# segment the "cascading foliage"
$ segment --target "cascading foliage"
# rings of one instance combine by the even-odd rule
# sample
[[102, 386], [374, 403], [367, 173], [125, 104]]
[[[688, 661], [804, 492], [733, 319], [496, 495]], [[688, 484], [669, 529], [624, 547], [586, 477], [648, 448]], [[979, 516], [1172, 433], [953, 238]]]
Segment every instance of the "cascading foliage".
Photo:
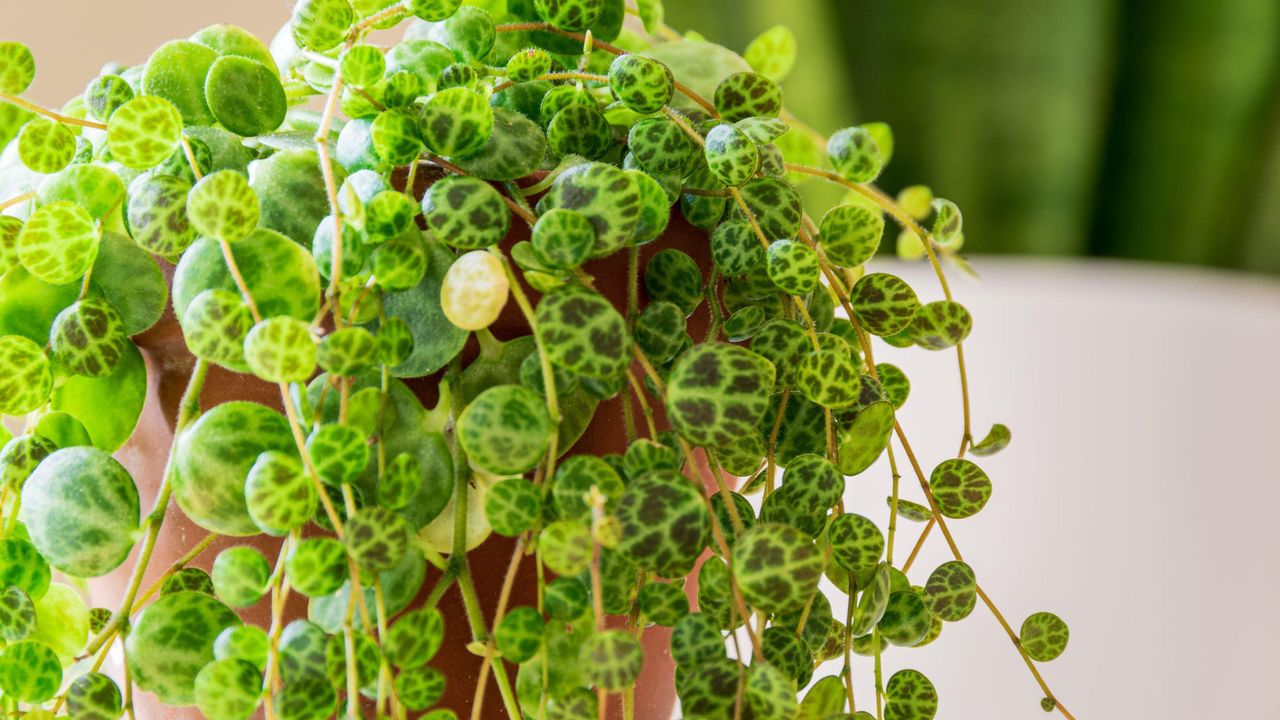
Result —
[[[920, 185], [891, 198], [871, 185], [894, 151], [890, 128], [873, 122], [821, 137], [785, 112], [780, 82], [794, 64], [795, 40], [783, 27], [767, 31], [741, 55], [664, 26], [660, 2], [609, 0], [302, 0], [271, 48], [238, 27], [220, 24], [159, 47], [142, 65], [109, 65], [59, 111], [24, 100], [36, 63], [21, 42], [0, 42], [0, 414], [10, 416], [0, 457], [0, 701], [6, 714], [86, 720], [131, 715], [136, 691], [220, 720], [346, 717], [480, 717], [480, 706], [439, 708], [449, 669], [431, 664], [446, 634], [469, 638], [512, 718], [599, 718], [615, 693], [631, 718], [647, 626], [670, 626], [676, 688], [687, 718], [934, 718], [940, 698], [909, 656], [983, 603], [1000, 621], [1045, 694], [1042, 707], [1069, 717], [1036, 668], [1064, 651], [1068, 627], [1052, 613], [1034, 612], [1016, 634], [990, 600], [948, 526], [983, 509], [994, 485], [973, 458], [999, 452], [1011, 439], [1003, 424], [974, 444], [966, 382], [960, 452], [923, 467], [896, 416], [911, 388], [902, 369], [873, 359], [879, 345], [956, 352], [962, 379], [970, 313], [953, 299], [939, 258], [963, 268], [961, 211]], [[194, 362], [156, 499], [111, 455], [129, 441], [147, 396], [146, 368], [134, 340], [171, 306]], [[517, 538], [512, 563], [482, 572], [512, 578], [523, 557], [539, 566], [536, 606], [477, 597], [467, 554], [493, 533]], [[886, 215], [902, 227], [897, 252], [930, 260], [941, 282], [928, 302], [899, 276], [863, 270], [881, 245]], [[170, 502], [208, 533], [152, 586], [142, 582]], [[198, 399], [212, 364], [279, 386], [279, 408], [239, 400], [205, 408]], [[620, 396], [626, 453], [598, 456], [573, 450], [605, 399]], [[844, 484], [886, 455], [891, 472], [858, 481], [883, 484], [888, 507], [846, 508]], [[807, 214], [796, 185], [816, 178], [844, 187], [849, 195], [819, 219]], [[125, 595], [90, 609], [78, 583], [116, 571], [129, 578]], [[704, 248], [671, 247], [640, 257], [680, 213]], [[929, 573], [911, 564], [935, 527], [955, 556]], [[874, 697], [855, 697], [851, 654], [874, 656]], [[208, 573], [192, 565], [217, 537], [275, 536], [218, 552]], [[500, 342], [487, 330], [513, 302], [527, 335]], [[426, 409], [402, 378], [439, 377], [440, 404]], [[470, 617], [443, 617], [435, 605], [445, 593], [460, 592]], [[591, 275], [595, 259], [623, 256], [628, 276]], [[244, 625], [236, 611], [269, 602], [270, 624]], [[924, 528], [909, 555], [895, 534], [904, 521]], [[368, 34], [407, 23], [403, 40], [385, 47]], [[291, 593], [310, 599], [305, 620], [284, 614]], [[113, 678], [104, 662], [121, 645], [128, 662]], [[814, 678], [819, 663], [843, 658], [840, 674]], [[469, 363], [460, 359], [473, 332], [481, 350]], [[503, 242], [523, 222], [529, 241]], [[441, 571], [428, 592], [427, 565]]]

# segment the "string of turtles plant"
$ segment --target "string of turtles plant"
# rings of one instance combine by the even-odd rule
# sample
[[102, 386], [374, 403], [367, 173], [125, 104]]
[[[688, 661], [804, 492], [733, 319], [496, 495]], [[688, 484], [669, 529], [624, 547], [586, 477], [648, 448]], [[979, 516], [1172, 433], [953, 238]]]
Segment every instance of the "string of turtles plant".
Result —
[[[481, 717], [491, 680], [511, 718], [602, 718], [612, 693], [632, 718], [646, 627], [671, 626], [676, 688], [686, 717], [930, 719], [940, 700], [922, 672], [885, 667], [984, 604], [997, 618], [1043, 692], [1042, 708], [1072, 718], [1038, 670], [1066, 648], [1068, 627], [1052, 613], [1032, 613], [1016, 633], [981, 586], [948, 526], [984, 508], [993, 484], [971, 457], [993, 455], [1011, 440], [1003, 424], [974, 444], [963, 349], [972, 318], [952, 296], [941, 260], [963, 265], [960, 209], [917, 185], [892, 198], [871, 185], [894, 151], [890, 128], [871, 122], [822, 138], [784, 111], [779, 83], [794, 63], [795, 41], [783, 27], [767, 31], [741, 55], [663, 26], [660, 2], [608, 0], [302, 0], [271, 48], [241, 29], [222, 24], [161, 46], [141, 66], [109, 65], [59, 111], [23, 99], [36, 68], [28, 47], [0, 42], [0, 412], [14, 420], [0, 455], [0, 692], [5, 713], [33, 718], [134, 718], [137, 690], [216, 719], [352, 717]], [[144, 364], [133, 339], [171, 307], [194, 358], [157, 497], [144, 516], [136, 482], [112, 454], [131, 438], [148, 391]], [[873, 359], [876, 344], [956, 351], [964, 400], [960, 451], [926, 473], [897, 417], [911, 386], [899, 367]], [[881, 244], [886, 215], [902, 226], [898, 254], [929, 258], [944, 297], [927, 304], [898, 276], [863, 270]], [[430, 664], [447, 633], [467, 636], [483, 663], [470, 708], [438, 708], [448, 675]], [[171, 502], [208, 533], [150, 585], [142, 583]], [[278, 386], [281, 411], [253, 402], [200, 403], [212, 364]], [[864, 473], [884, 454], [890, 466], [887, 528], [843, 505], [846, 478]], [[483, 609], [467, 554], [493, 533], [516, 539], [495, 604]], [[603, 400], [620, 395], [627, 451], [603, 456], [573, 451]], [[641, 262], [640, 247], [662, 237], [674, 212], [705, 233], [711, 266], [672, 246]], [[817, 177], [848, 189], [848, 198], [817, 220], [806, 214], [796, 185]], [[80, 581], [117, 571], [129, 577], [118, 603], [88, 608]], [[190, 565], [220, 537], [280, 537], [274, 558], [246, 544], [218, 552], [209, 574]], [[911, 582], [912, 563], [935, 527], [955, 558]], [[516, 571], [530, 556], [537, 567], [537, 605], [511, 606]], [[511, 301], [528, 333], [500, 342], [488, 329]], [[874, 657], [873, 699], [855, 698], [853, 654]], [[438, 376], [440, 404], [426, 409], [402, 379]], [[593, 260], [625, 255], [628, 277], [592, 276]], [[924, 525], [905, 562], [896, 537], [901, 520]], [[244, 624], [236, 611], [268, 602], [268, 626]], [[368, 35], [408, 22], [403, 41], [383, 47]], [[467, 617], [443, 617], [436, 603], [458, 591]], [[903, 457], [921, 489], [915, 502], [900, 485]], [[839, 618], [819, 584], [824, 576], [849, 609]], [[306, 620], [285, 615], [292, 594], [309, 599]], [[529, 225], [529, 241], [506, 242], [513, 222]], [[826, 660], [843, 660], [841, 672], [811, 681]], [[462, 350], [474, 333], [480, 354], [465, 364]], [[626, 285], [617, 305], [596, 287]], [[708, 317], [705, 336], [690, 335], [692, 317]], [[113, 648], [124, 660], [116, 678], [108, 674]], [[442, 172], [419, 198], [417, 178]], [[440, 579], [423, 589], [428, 564]], [[160, 265], [173, 262], [171, 289]]]

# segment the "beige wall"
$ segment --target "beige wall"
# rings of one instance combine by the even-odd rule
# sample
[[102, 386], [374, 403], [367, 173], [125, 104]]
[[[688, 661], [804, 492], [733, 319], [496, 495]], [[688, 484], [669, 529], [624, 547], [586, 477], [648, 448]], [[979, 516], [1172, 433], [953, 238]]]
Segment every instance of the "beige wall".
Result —
[[268, 42], [279, 26], [288, 19], [293, 3], [287, 0], [0, 0], [0, 39], [21, 41], [32, 47], [37, 63], [37, 78], [28, 96], [41, 103], [59, 105], [80, 92], [106, 61], [137, 63], [145, 61], [155, 47], [170, 39], [183, 38], [210, 24], [228, 22], [243, 26]]

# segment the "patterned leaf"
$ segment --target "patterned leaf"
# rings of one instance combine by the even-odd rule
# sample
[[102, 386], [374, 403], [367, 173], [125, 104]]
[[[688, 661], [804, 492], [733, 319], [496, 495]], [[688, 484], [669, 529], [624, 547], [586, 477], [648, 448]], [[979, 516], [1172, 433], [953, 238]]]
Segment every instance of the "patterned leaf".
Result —
[[558, 520], [544, 527], [538, 537], [538, 551], [548, 569], [558, 575], [571, 576], [586, 571], [591, 563], [593, 544], [591, 531], [587, 524], [579, 521]]
[[505, 475], [523, 473], [533, 468], [545, 453], [554, 429], [542, 398], [531, 390], [519, 385], [502, 385], [486, 389], [469, 404], [458, 419], [457, 430], [459, 439], [471, 462], [478, 467], [497, 475]]
[[[914, 522], [926, 522], [933, 517], [932, 511], [928, 506], [898, 498], [898, 516], [904, 519]], [[893, 497], [887, 497], [886, 502], [891, 508], [893, 505]]]
[[245, 489], [247, 510], [255, 524], [265, 533], [276, 536], [282, 536], [303, 525], [314, 516], [318, 506], [318, 498], [314, 486], [305, 473], [300, 462], [292, 454], [276, 451], [268, 451], [259, 455], [247, 475]]
[[517, 663], [522, 663], [530, 659], [541, 649], [545, 624], [541, 614], [534, 607], [516, 607], [505, 615], [495, 630], [494, 636], [498, 649], [506, 660]]
[[616, 550], [637, 566], [669, 578], [682, 577], [690, 572], [710, 536], [710, 518], [704, 498], [688, 479], [674, 471], [655, 471], [632, 480], [618, 503], [616, 514], [623, 532]]
[[538, 125], [518, 112], [496, 105], [493, 109], [494, 123], [492, 133], [483, 147], [464, 158], [456, 158], [455, 162], [470, 174], [488, 180], [513, 180], [527, 175], [537, 170], [546, 152], [547, 138]]
[[961, 519], [975, 514], [982, 509], [990, 498], [992, 487], [990, 480], [980, 467], [968, 460], [954, 458], [941, 462], [933, 471], [930, 477], [930, 487], [939, 511], [948, 518]]
[[374, 149], [382, 161], [390, 165], [404, 165], [414, 162], [423, 150], [423, 141], [419, 131], [419, 119], [411, 109], [403, 107], [392, 107], [377, 114], [370, 128], [370, 134]]
[[365, 87], [372, 86], [382, 79], [386, 70], [386, 62], [383, 52], [375, 46], [361, 43], [344, 50], [340, 58], [340, 70], [344, 81], [358, 87]]
[[422, 489], [424, 472], [417, 457], [407, 452], [397, 454], [388, 464], [377, 486], [377, 500], [380, 505], [391, 510], [401, 510], [408, 506]]
[[97, 252], [100, 234], [91, 216], [82, 207], [67, 201], [55, 201], [42, 206], [31, 215], [17, 236], [17, 252], [23, 266], [33, 275], [48, 283], [56, 285], [72, 282], [83, 275], [93, 263]]
[[766, 259], [766, 251], [748, 222], [744, 220], [736, 220], [720, 223], [711, 234], [711, 246], [713, 259], [718, 269], [726, 275], [735, 275], [744, 273], [761, 264]]
[[107, 142], [113, 159], [129, 168], [143, 170], [161, 163], [171, 155], [180, 140], [183, 118], [176, 107], [164, 98], [153, 95], [144, 95], [127, 101], [114, 111], [107, 122]]
[[960, 209], [951, 201], [941, 198], [936, 198], [932, 204], [936, 213], [931, 233], [933, 241], [945, 247], [953, 244], [963, 237], [963, 219]]
[[929, 303], [920, 307], [911, 325], [911, 336], [920, 347], [931, 350], [941, 350], [951, 347], [964, 340], [969, 334], [972, 328], [972, 318], [968, 311], [958, 303], [944, 300]]
[[215, 641], [214, 650], [215, 658], [219, 660], [228, 659], [244, 660], [260, 670], [266, 669], [269, 652], [269, 642], [266, 631], [254, 625], [231, 626], [223, 630]]
[[171, 175], [157, 174], [140, 175], [129, 187], [127, 209], [128, 226], [135, 242], [146, 251], [169, 258], [174, 258], [185, 250], [197, 237], [196, 231], [190, 224], [187, 214], [186, 201], [191, 185], [185, 180]]
[[[395, 678], [394, 685], [398, 697], [405, 706], [413, 711], [427, 708], [435, 704], [443, 697], [446, 685], [446, 676], [438, 669], [427, 667], [418, 667], [403, 671]], [[441, 711], [435, 711], [422, 717], [427, 717]]]
[[321, 720], [334, 714], [338, 700], [333, 687], [327, 679], [309, 677], [294, 683], [287, 684], [270, 699], [275, 715], [282, 720]]
[[938, 699], [935, 689], [926, 676], [916, 670], [906, 669], [893, 674], [886, 685], [885, 690], [888, 702], [885, 707], [885, 717], [891, 720], [931, 720], [935, 717], [938, 705]]
[[666, 301], [679, 306], [687, 315], [692, 314], [703, 298], [702, 271], [691, 257], [682, 251], [672, 248], [667, 248], [653, 255], [645, 266], [644, 283], [646, 293], [651, 301]]
[[206, 176], [193, 187], [188, 196], [186, 210], [191, 225], [200, 234], [233, 242], [246, 238], [257, 226], [259, 218], [259, 201], [256, 193], [244, 175], [232, 170], [222, 170]]
[[322, 52], [333, 48], [343, 40], [355, 17], [348, 0], [304, 0], [295, 6], [291, 22], [293, 38], [299, 46]]
[[[625, 171], [636, 183], [640, 192], [641, 212], [639, 221], [636, 225], [629, 242], [635, 245], [647, 244], [662, 236], [670, 223], [672, 203], [676, 198], [675, 190], [668, 184], [664, 184], [642, 170], [632, 168]], [[670, 176], [664, 181], [672, 182]]]
[[454, 87], [439, 91], [431, 97], [423, 108], [419, 119], [421, 135], [430, 151], [447, 157], [460, 156], [464, 157], [482, 149], [492, 133], [495, 123], [493, 110], [483, 97], [475, 91], [464, 87]]
[[35, 77], [35, 64], [34, 57], [29, 47], [20, 42], [12, 41], [6, 41], [0, 44], [0, 91], [12, 95], [18, 95], [26, 91]]
[[894, 335], [911, 324], [921, 306], [913, 289], [902, 279], [888, 273], [871, 273], [859, 279], [850, 293], [850, 300], [854, 313], [868, 332], [878, 336]]
[[627, 630], [607, 630], [593, 635], [583, 643], [579, 657], [587, 680], [597, 687], [612, 692], [621, 691], [634, 683], [643, 665], [644, 653], [639, 641]]
[[444, 637], [445, 627], [443, 618], [439, 611], [433, 608], [421, 608], [407, 613], [397, 620], [391, 628], [384, 642], [384, 650], [389, 660], [399, 668], [410, 668], [422, 665], [432, 659], [440, 648]]
[[119, 363], [129, 344], [120, 314], [103, 298], [85, 297], [64, 310], [55, 318], [51, 332], [50, 349], [58, 369], [74, 374], [97, 378], [110, 375]]
[[612, 165], [596, 162], [587, 162], [575, 166], [561, 173], [551, 188], [537, 205], [540, 214], [554, 208], [562, 208], [579, 211], [590, 220], [596, 231], [596, 243], [591, 257], [601, 257], [628, 243], [641, 216], [640, 192], [636, 181], [624, 171]]
[[721, 180], [731, 186], [741, 185], [755, 175], [760, 165], [760, 153], [754, 141], [742, 130], [731, 124], [726, 123], [715, 126], [705, 137], [704, 154], [710, 170]]
[[[739, 190], [745, 203], [758, 222], [766, 237], [772, 241], [795, 237], [802, 219], [803, 209], [801, 198], [795, 188], [783, 179], [767, 177], [753, 180], [743, 185]], [[728, 214], [730, 220], [747, 220], [738, 203], [730, 203]]]
[[782, 109], [782, 89], [776, 82], [761, 74], [749, 72], [741, 72], [728, 75], [715, 89], [714, 102], [716, 109], [726, 121], [733, 122], [750, 117], [776, 117]]
[[753, 664], [747, 673], [745, 697], [747, 707], [756, 717], [787, 718], [794, 718], [798, 708], [795, 693], [789, 679], [779, 670], [767, 664]]
[[657, 112], [670, 102], [674, 92], [674, 79], [670, 70], [659, 61], [633, 54], [623, 54], [613, 60], [608, 70], [609, 83], [614, 95], [631, 109], [640, 114], [648, 114]]
[[613, 145], [613, 137], [610, 123], [593, 102], [591, 105], [569, 105], [555, 114], [547, 128], [547, 137], [548, 147], [552, 156], [576, 155], [589, 159], [597, 159], [603, 157]]
[[728, 339], [732, 342], [740, 342], [748, 339], [764, 324], [766, 317], [764, 309], [759, 306], [752, 305], [743, 308], [733, 313], [733, 315], [724, 322], [723, 331]]
[[253, 320], [249, 308], [236, 293], [220, 289], [209, 289], [199, 294], [189, 305], [182, 324], [185, 329], [184, 338], [189, 350], [196, 356], [238, 372], [248, 372], [249, 368], [244, 358], [244, 339], [253, 326]]
[[57, 451], [41, 462], [23, 486], [21, 515], [34, 544], [53, 566], [66, 573], [80, 577], [98, 577], [119, 566], [132, 548], [139, 520], [139, 500], [136, 485], [126, 469], [105, 452], [91, 447], [74, 447]]
[[316, 344], [306, 323], [291, 317], [282, 316], [265, 319], [253, 327], [245, 337], [244, 346], [244, 357], [249, 369], [258, 377], [269, 382], [285, 383], [306, 381], [315, 370], [316, 358]]
[[[817, 681], [811, 686], [800, 704], [795, 720], [826, 720], [829, 716], [838, 714], [844, 707], [845, 687], [841, 677], [833, 675], [822, 678]], [[864, 720], [855, 716], [854, 720]]]
[[370, 454], [366, 436], [350, 424], [340, 424], [333, 422], [321, 425], [315, 429], [307, 439], [306, 448], [312, 460], [314, 469], [323, 481], [334, 486], [354, 482], [368, 465]]
[[[210, 596], [215, 595], [210, 575], [202, 569], [191, 567], [186, 567], [171, 575], [161, 587], [161, 596], [179, 592], [188, 591], [199, 592]], [[108, 622], [110, 619], [110, 611], [108, 611]]]
[[286, 572], [293, 587], [307, 597], [316, 597], [328, 595], [337, 590], [346, 580], [348, 571], [346, 550], [340, 542], [330, 536], [304, 539], [292, 549], [286, 559]]
[[884, 613], [876, 627], [882, 637], [895, 645], [911, 647], [924, 639], [930, 631], [933, 616], [920, 596], [911, 589], [894, 591], [890, 595]]
[[[380, 665], [381, 651], [376, 641], [368, 634], [361, 632], [352, 632], [354, 648], [354, 667], [357, 686], [361, 689], [374, 690]], [[331, 683], [336, 687], [346, 687], [348, 671], [348, 659], [345, 632], [339, 632], [330, 636], [325, 645], [325, 669]]]
[[809, 537], [794, 528], [781, 524], [758, 523], [739, 538], [733, 547], [736, 579], [746, 602], [768, 612], [784, 612], [804, 605], [814, 590], [823, 570], [823, 558]]
[[503, 239], [509, 229], [511, 213], [498, 192], [489, 183], [474, 177], [452, 176], [433, 183], [424, 197], [422, 205], [426, 221], [438, 240], [454, 247], [465, 249], [481, 249], [495, 244]]
[[626, 488], [615, 470], [604, 460], [594, 455], [580, 454], [566, 459], [557, 467], [552, 488], [552, 494], [559, 518], [588, 521], [591, 516], [591, 508], [585, 499], [593, 487], [606, 497], [605, 511], [611, 512]]
[[877, 566], [868, 583], [859, 596], [853, 623], [850, 628], [851, 634], [855, 637], [865, 636], [873, 630], [882, 619], [886, 611], [891, 593], [890, 567], [882, 561]]
[[49, 563], [29, 540], [18, 537], [0, 538], [0, 581], [5, 587], [14, 586], [25, 592], [33, 601], [37, 601], [45, 595], [50, 585], [51, 575]]
[[887, 159], [870, 131], [862, 126], [842, 129], [831, 135], [827, 144], [827, 155], [837, 172], [850, 181], [857, 183], [873, 182], [880, 173]]
[[582, 286], [566, 285], [552, 290], [543, 297], [535, 311], [537, 325], [550, 360], [561, 368], [588, 377], [604, 380], [619, 376], [629, 365], [631, 360], [629, 339], [624, 319], [612, 305], [599, 294]]
[[19, 416], [36, 409], [46, 401], [52, 389], [52, 375], [49, 361], [41, 347], [27, 338], [15, 335], [0, 336], [0, 384], [0, 414]]
[[101, 718], [118, 718], [123, 710], [122, 705], [123, 701], [120, 689], [109, 676], [98, 672], [89, 672], [76, 679], [67, 690], [66, 700], [70, 716], [76, 720], [97, 720]]
[[249, 546], [237, 546], [221, 551], [213, 565], [211, 575], [215, 592], [219, 598], [232, 607], [241, 608], [250, 606], [262, 598], [268, 588], [271, 569], [266, 560], [258, 550]]
[[803, 356], [795, 373], [796, 389], [814, 402], [829, 408], [838, 409], [850, 407], [858, 401], [862, 381], [858, 373], [857, 365], [847, 352], [838, 349], [814, 351]]
[[674, 121], [664, 117], [644, 118], [631, 127], [627, 139], [627, 147], [639, 165], [648, 172], [658, 174], [682, 172], [689, 164], [695, 150], [692, 140]]
[[604, 0], [534, 0], [533, 4], [542, 19], [561, 29], [575, 32], [585, 30], [600, 16], [605, 4]]
[[381, 572], [392, 569], [401, 561], [409, 547], [409, 529], [403, 517], [382, 507], [371, 506], [360, 509], [348, 521], [346, 527], [346, 547], [353, 560], [363, 569]]
[[73, 160], [76, 150], [76, 137], [67, 127], [55, 121], [43, 118], [36, 118], [27, 123], [20, 132], [17, 141], [17, 150], [22, 163], [28, 168], [36, 173], [51, 174], [63, 169]]
[[0, 591], [0, 638], [9, 643], [20, 641], [36, 631], [37, 618], [35, 606], [27, 593], [20, 587], [10, 585]]
[[896, 366], [886, 363], [880, 363], [875, 366], [881, 388], [895, 409], [900, 409], [908, 397], [910, 389], [910, 381], [903, 371]]
[[923, 590], [923, 598], [930, 611], [944, 621], [955, 622], [962, 620], [972, 612], [976, 603], [976, 581], [974, 573], [970, 566], [960, 561], [949, 561], [939, 566], [930, 576]]
[[444, 20], [451, 16], [458, 10], [462, 0], [409, 0], [407, 7], [418, 17], [429, 22], [435, 22]]
[[640, 589], [636, 599], [637, 604], [646, 619], [658, 625], [666, 627], [674, 626], [682, 618], [690, 612], [689, 602], [682, 587], [678, 584], [653, 581], [646, 584]]
[[590, 255], [595, 243], [595, 228], [584, 214], [575, 211], [557, 208], [549, 210], [541, 215], [533, 227], [532, 242], [536, 256], [540, 262], [554, 269], [570, 269], [578, 267]]
[[53, 698], [62, 682], [62, 668], [56, 655], [46, 644], [33, 640], [24, 640], [6, 647], [0, 655], [0, 688], [6, 696], [23, 703], [39, 704]]
[[1027, 617], [1020, 628], [1019, 641], [1030, 657], [1038, 662], [1046, 662], [1056, 659], [1066, 648], [1069, 638], [1069, 629], [1066, 623], [1053, 613], [1045, 612], [1038, 612]]
[[546, 611], [549, 617], [557, 620], [570, 621], [580, 618], [590, 609], [590, 599], [586, 586], [578, 578], [556, 578], [547, 585], [544, 600]]
[[532, 528], [541, 514], [542, 504], [541, 495], [537, 487], [529, 481], [522, 478], [509, 478], [494, 484], [485, 497], [484, 507], [486, 516], [492, 529], [501, 535], [512, 537]]
[[666, 402], [668, 414], [674, 427], [687, 439], [695, 444], [713, 447], [730, 443], [756, 426], [768, 407], [768, 399], [774, 383], [774, 366], [762, 357], [741, 347], [720, 343], [711, 343], [696, 346], [679, 357], [669, 376]]
[[211, 720], [244, 720], [252, 715], [260, 701], [262, 677], [259, 669], [245, 661], [237, 659], [211, 661], [197, 674], [194, 683], [194, 693], [196, 704], [205, 717]]
[[194, 678], [204, 666], [214, 659], [213, 648], [216, 639], [226, 627], [240, 624], [240, 620], [230, 608], [211, 596], [197, 592], [183, 591], [162, 596], [144, 609], [134, 622], [125, 642], [128, 661], [133, 680], [139, 688], [154, 693], [165, 705], [188, 705], [194, 702]]
[[804, 642], [796, 634], [794, 630], [775, 625], [766, 629], [762, 636], [762, 653], [766, 661], [784, 674], [799, 687], [809, 684], [814, 668], [813, 655]]
[[862, 573], [875, 568], [879, 562], [885, 547], [884, 536], [874, 522], [867, 518], [856, 514], [847, 513], [838, 516], [831, 522], [828, 535], [832, 550], [832, 559], [847, 571], [857, 573]]

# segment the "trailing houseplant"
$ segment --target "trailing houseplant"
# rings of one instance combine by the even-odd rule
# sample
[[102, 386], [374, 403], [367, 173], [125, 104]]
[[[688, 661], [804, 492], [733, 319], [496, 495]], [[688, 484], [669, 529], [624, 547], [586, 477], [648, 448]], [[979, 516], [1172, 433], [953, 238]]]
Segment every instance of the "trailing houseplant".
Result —
[[[1015, 633], [982, 588], [948, 528], [985, 506], [993, 484], [971, 457], [995, 454], [1011, 439], [1002, 424], [974, 443], [962, 349], [972, 318], [951, 296], [942, 261], [963, 267], [961, 211], [920, 185], [891, 197], [871, 185], [893, 152], [890, 129], [872, 122], [822, 138], [784, 111], [779, 83], [794, 61], [794, 40], [781, 28], [764, 34], [741, 55], [664, 27], [657, 1], [517, 0], [460, 5], [460, 0], [302, 0], [271, 48], [236, 26], [215, 26], [159, 47], [141, 66], [110, 65], [59, 111], [23, 99], [36, 65], [22, 43], [0, 42], [0, 411], [11, 419], [0, 459], [0, 691], [6, 712], [35, 717], [132, 717], [144, 694], [214, 719], [448, 716], [659, 717], [670, 708], [636, 704], [637, 677], [669, 650], [682, 711], [691, 718], [934, 718], [939, 698], [903, 649], [927, 644], [982, 602], [997, 617], [1044, 692], [1043, 708], [1069, 717], [1036, 668], [1065, 649], [1068, 629], [1054, 614], [1033, 613]], [[956, 353], [965, 397], [959, 452], [926, 470], [895, 415], [911, 387], [902, 370], [874, 359], [877, 344]], [[938, 275], [940, 299], [925, 304], [900, 277], [862, 269], [879, 247], [887, 216], [902, 227], [899, 250], [925, 255]], [[886, 455], [885, 507], [845, 508], [845, 478], [864, 473]], [[815, 178], [846, 188], [849, 197], [818, 220], [807, 214], [795, 185]], [[956, 558], [925, 574], [912, 561], [935, 527]], [[851, 654], [874, 657], [873, 698], [855, 697]], [[467, 676], [436, 653], [459, 638], [480, 666]], [[138, 428], [143, 407], [170, 412], [171, 435]], [[409, 23], [401, 42], [377, 46], [368, 33]], [[909, 555], [895, 536], [903, 520], [923, 527]], [[843, 658], [843, 668], [805, 691], [819, 662]], [[119, 580], [106, 598], [99, 580], [87, 604], [82, 579]], [[474, 559], [496, 546], [509, 558], [491, 567]], [[164, 534], [187, 520], [200, 534]], [[446, 688], [466, 701], [441, 708]]]

